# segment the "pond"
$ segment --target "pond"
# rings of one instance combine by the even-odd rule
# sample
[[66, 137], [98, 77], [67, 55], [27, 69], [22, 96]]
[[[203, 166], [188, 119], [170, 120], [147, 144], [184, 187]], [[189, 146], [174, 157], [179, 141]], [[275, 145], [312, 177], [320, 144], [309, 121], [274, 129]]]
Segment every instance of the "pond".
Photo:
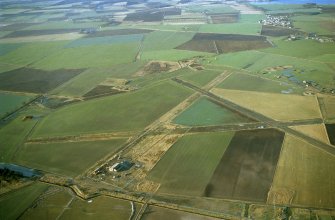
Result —
[[15, 172], [20, 173], [25, 177], [32, 177], [41, 176], [41, 173], [36, 170], [21, 166], [14, 164], [4, 163], [0, 163], [0, 169], [7, 169]]

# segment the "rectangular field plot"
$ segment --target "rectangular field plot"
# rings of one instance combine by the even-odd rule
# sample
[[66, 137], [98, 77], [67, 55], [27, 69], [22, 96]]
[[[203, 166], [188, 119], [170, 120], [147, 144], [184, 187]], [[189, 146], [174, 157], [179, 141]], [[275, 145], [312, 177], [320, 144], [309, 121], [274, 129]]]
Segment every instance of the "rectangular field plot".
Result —
[[130, 35], [110, 36], [103, 37], [87, 38], [81, 38], [71, 42], [64, 47], [66, 48], [79, 47], [83, 46], [102, 45], [115, 44], [128, 43], [139, 42], [143, 39], [143, 35], [141, 34], [132, 34], [134, 35]]
[[213, 218], [185, 212], [174, 210], [158, 207], [153, 206], [149, 206], [141, 219], [144, 220], [158, 220], [156, 219], [163, 220], [172, 220], [170, 219], [177, 220], [184, 220], [188, 219], [199, 220], [213, 220], [217, 218]]
[[219, 88], [236, 90], [251, 91], [261, 92], [276, 93], [283, 93], [302, 94], [303, 92], [303, 88], [296, 87], [287, 83], [268, 79], [259, 77], [260, 76], [240, 73], [234, 73], [225, 80], [218, 86]]
[[227, 34], [198, 33], [191, 40], [175, 48], [177, 49], [186, 50], [192, 50], [212, 53], [216, 53], [220, 54], [224, 53], [240, 51], [257, 49], [264, 48], [271, 46], [271, 44], [267, 41], [265, 37], [261, 36], [249, 35]]
[[267, 202], [270, 204], [290, 204], [308, 207], [323, 208], [335, 208], [335, 190], [334, 186], [335, 180], [335, 157], [302, 140], [290, 135], [286, 135], [281, 154], [277, 167], [271, 190], [269, 194]]
[[[182, 74], [179, 78], [191, 82], [200, 87], [204, 86], [216, 77], [221, 73], [223, 72], [221, 68], [221, 70], [199, 70], [195, 71], [188, 68], [184, 68], [180, 70], [181, 75]], [[196, 65], [195, 68], [197, 68]]]
[[78, 175], [86, 169], [93, 165], [98, 160], [110, 153], [112, 153], [119, 149], [125, 141], [125, 139], [116, 139], [114, 140], [104, 141], [78, 142], [39, 144], [26, 144], [22, 146], [17, 155], [16, 160], [18, 163], [23, 164], [29, 167], [32, 167], [56, 173], [74, 176]]
[[19, 91], [37, 93], [43, 93], [55, 88], [61, 84], [67, 81], [83, 71], [79, 69], [75, 70], [75, 69], [70, 70], [62, 69], [51, 71], [47, 71], [35, 69], [27, 68], [23, 67], [25, 68], [21, 68], [6, 72], [0, 74], [0, 89], [4, 90], [15, 91]]
[[306, 96], [296, 95], [282, 94], [268, 93], [248, 91], [236, 90], [228, 90], [215, 88], [210, 91], [219, 96], [223, 97], [237, 104], [249, 109], [260, 113], [266, 116], [274, 119], [280, 121], [287, 121], [304, 119], [308, 119], [321, 118], [321, 114], [319, 108], [316, 98], [312, 96]]
[[57, 218], [63, 211], [66, 207], [66, 204], [69, 203], [72, 198], [73, 195], [70, 194], [70, 189], [59, 187], [50, 187], [48, 190], [43, 193], [40, 197], [44, 198], [40, 200], [36, 200], [35, 204], [32, 204], [31, 208], [30, 208], [24, 212], [20, 219], [57, 219]]
[[18, 219], [23, 212], [32, 205], [32, 204], [39, 196], [44, 191], [48, 188], [48, 185], [40, 183], [34, 183], [34, 184], [24, 187], [18, 190], [15, 190], [4, 195], [0, 197], [0, 218], [3, 219]]
[[33, 99], [36, 96], [32, 95], [18, 94], [3, 92], [0, 91], [0, 104], [1, 102], [0, 109], [0, 117], [5, 115], [15, 110], [23, 105], [27, 102]]
[[332, 145], [335, 145], [335, 124], [326, 124], [326, 128], [330, 142]]
[[45, 137], [78, 134], [123, 131], [137, 131], [142, 129], [167, 112], [193, 93], [191, 91], [175, 83], [167, 81], [156, 85], [132, 92], [118, 95], [91, 100], [70, 105], [52, 113], [43, 120], [36, 129], [33, 135], [36, 137]]
[[204, 190], [207, 184], [220, 160], [234, 133], [232, 132], [227, 132], [223, 133], [217, 132], [219, 133], [204, 133], [187, 135], [178, 140], [167, 152], [149, 174], [149, 179], [150, 179], [161, 184], [158, 193], [178, 194], [196, 196], [202, 196]]
[[201, 98], [194, 103], [187, 109], [176, 117], [173, 121], [175, 123], [188, 126], [204, 126], [208, 125], [229, 124], [234, 124], [251, 122], [251, 119], [246, 118], [236, 112], [231, 111], [220, 105], [210, 100], [205, 98]]
[[50, 30], [23, 30], [15, 31], [3, 37], [4, 38], [8, 38], [23, 37], [38, 36], [43, 35], [60, 34], [71, 33], [80, 31], [80, 29], [52, 29]]
[[99, 31], [92, 33], [88, 34], [86, 37], [86, 38], [97, 37], [105, 37], [109, 36], [124, 35], [133, 35], [144, 34], [152, 32], [152, 30], [144, 29], [117, 29], [113, 30], [109, 30]]
[[70, 69], [74, 69], [94, 67], [110, 67], [114, 65], [128, 63], [133, 62], [135, 58], [138, 51], [139, 42], [133, 42], [129, 43], [123, 43], [104, 45], [94, 45], [82, 47], [65, 48], [58, 52], [59, 53], [54, 53], [40, 60], [33, 64], [33, 67], [40, 69], [49, 70], [53, 70], [63, 68]]
[[210, 197], [224, 198], [233, 199], [265, 202], [267, 198], [267, 194], [271, 186], [281, 147], [284, 136], [285, 134], [274, 129], [268, 129], [266, 130], [260, 130], [240, 131], [236, 132], [215, 171], [205, 190], [205, 196]]
[[[132, 215], [132, 209], [131, 202], [127, 200], [122, 200], [104, 196], [98, 196], [100, 197], [93, 198], [91, 203], [81, 199], [75, 198], [71, 203], [69, 208], [65, 209], [64, 213], [60, 216], [59, 220], [74, 219], [80, 219], [84, 220], [89, 219], [111, 219], [120, 220], [133, 219], [129, 217]], [[140, 210], [140, 204], [134, 204], [135, 210]], [[135, 211], [134, 215], [138, 214]]]

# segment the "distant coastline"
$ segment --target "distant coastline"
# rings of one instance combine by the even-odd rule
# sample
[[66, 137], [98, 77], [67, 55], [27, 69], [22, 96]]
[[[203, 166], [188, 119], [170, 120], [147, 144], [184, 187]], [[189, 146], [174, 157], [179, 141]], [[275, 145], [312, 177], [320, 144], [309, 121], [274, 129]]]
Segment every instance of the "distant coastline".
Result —
[[335, 2], [332, 0], [270, 0], [268, 1], [250, 1], [254, 4], [305, 4], [309, 3], [322, 4], [335, 4]]

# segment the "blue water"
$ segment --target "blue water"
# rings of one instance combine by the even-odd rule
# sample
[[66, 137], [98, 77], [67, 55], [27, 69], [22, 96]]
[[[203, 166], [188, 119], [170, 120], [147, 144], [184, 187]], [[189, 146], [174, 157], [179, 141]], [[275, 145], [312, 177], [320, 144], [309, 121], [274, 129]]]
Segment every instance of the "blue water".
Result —
[[335, 4], [335, 0], [271, 0], [273, 1], [265, 2], [253, 2], [253, 4], [304, 4], [308, 3], [325, 4]]
[[2, 163], [0, 163], [0, 169], [5, 169], [5, 168], [22, 174], [25, 177], [29, 177], [40, 176], [41, 174], [37, 171], [33, 169], [28, 168], [14, 164]]

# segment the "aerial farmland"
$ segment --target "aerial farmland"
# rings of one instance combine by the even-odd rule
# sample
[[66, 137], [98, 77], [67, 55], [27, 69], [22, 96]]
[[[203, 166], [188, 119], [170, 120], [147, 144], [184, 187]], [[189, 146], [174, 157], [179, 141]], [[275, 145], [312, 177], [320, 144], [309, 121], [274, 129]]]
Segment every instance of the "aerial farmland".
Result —
[[110, 219], [121, 220], [194, 219], [205, 220], [226, 219], [287, 220], [292, 219], [335, 220], [335, 1], [328, 0], [141, 0], [2, 0], [0, 4], [0, 219]]

